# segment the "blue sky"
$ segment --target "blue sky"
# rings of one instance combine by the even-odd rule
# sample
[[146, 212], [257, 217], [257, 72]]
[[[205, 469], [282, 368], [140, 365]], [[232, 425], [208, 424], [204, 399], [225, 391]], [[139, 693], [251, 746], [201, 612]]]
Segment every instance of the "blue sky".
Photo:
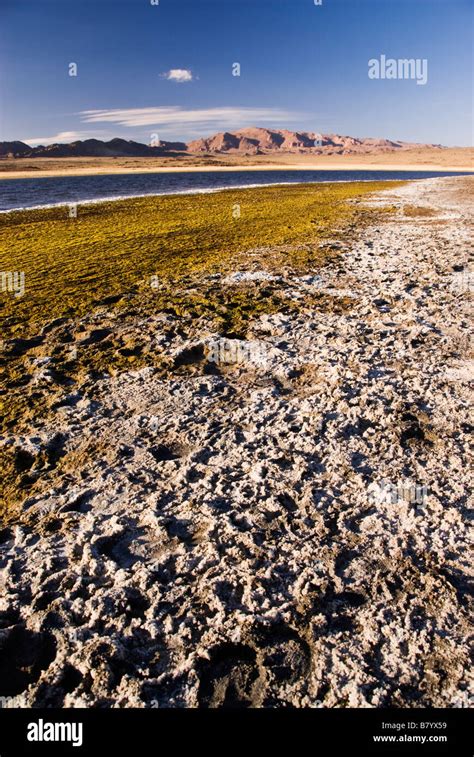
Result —
[[[183, 140], [253, 125], [457, 145], [472, 145], [473, 112], [472, 97], [472, 60], [473, 0], [322, 0], [320, 7], [311, 0], [160, 0], [157, 6], [150, 0], [2, 0], [2, 21], [0, 31], [0, 140], [22, 139], [32, 144], [88, 138], [108, 139], [117, 136], [149, 143], [154, 138]], [[427, 59], [429, 80], [422, 86], [412, 79], [369, 79], [368, 60], [381, 57]], [[241, 77], [232, 76], [232, 63], [241, 63]], [[77, 77], [69, 76], [69, 63], [77, 63]]]

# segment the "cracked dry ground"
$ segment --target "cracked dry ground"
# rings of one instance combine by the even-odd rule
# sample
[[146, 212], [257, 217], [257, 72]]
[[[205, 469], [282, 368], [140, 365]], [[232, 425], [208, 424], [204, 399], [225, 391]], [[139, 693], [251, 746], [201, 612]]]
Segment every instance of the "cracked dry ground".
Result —
[[[458, 284], [468, 267], [473, 178], [425, 180], [379, 194], [374, 203], [397, 206], [396, 216], [364, 231], [361, 238], [315, 276], [274, 275], [273, 283], [294, 299], [311, 290], [350, 294], [346, 307], [264, 315], [253, 321], [246, 338], [259, 348], [257, 361], [249, 348], [245, 362], [210, 364], [206, 344], [215, 336], [201, 324], [195, 335], [182, 332], [177, 318], [162, 313], [133, 325], [176, 368], [164, 373], [153, 366], [107, 376], [62, 395], [48, 419], [31, 419], [29, 434], [4, 436], [2, 443], [16, 451], [18, 466], [27, 472], [41, 468], [17, 518], [0, 532], [3, 583], [0, 640], [0, 695], [21, 696], [25, 706], [127, 706], [220, 707], [468, 706], [470, 699], [468, 652], [470, 596], [468, 591], [469, 387], [471, 372], [469, 292]], [[404, 501], [389, 503], [371, 500], [369, 486], [381, 480], [408, 479], [427, 486], [428, 498], [423, 509]], [[89, 323], [86, 338], [98, 342], [126, 326], [104, 311]], [[48, 393], [55, 381], [44, 358], [36, 360], [36, 388]], [[47, 338], [55, 340], [62, 326], [52, 324]], [[253, 258], [253, 280], [264, 277]]]

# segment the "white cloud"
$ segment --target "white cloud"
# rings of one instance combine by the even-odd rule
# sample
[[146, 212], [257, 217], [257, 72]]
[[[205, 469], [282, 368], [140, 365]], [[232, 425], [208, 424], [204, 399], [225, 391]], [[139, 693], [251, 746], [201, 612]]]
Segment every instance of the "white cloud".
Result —
[[171, 69], [171, 70], [160, 75], [168, 81], [174, 81], [180, 83], [189, 82], [193, 80], [193, 75], [191, 70], [185, 69]]
[[305, 115], [276, 108], [240, 107], [225, 107], [188, 110], [178, 106], [155, 107], [126, 109], [94, 110], [81, 111], [80, 115], [83, 122], [92, 123], [102, 123], [106, 122], [129, 128], [151, 126], [160, 128], [160, 134], [173, 133], [180, 131], [192, 132], [198, 136], [218, 130], [233, 129], [269, 123], [275, 127], [278, 122], [286, 124], [292, 121], [299, 120]]
[[66, 132], [61, 132], [53, 136], [45, 137], [36, 137], [26, 138], [21, 140], [32, 146], [39, 145], [48, 145], [58, 143], [70, 142], [86, 138], [90, 138], [91, 134], [86, 132], [70, 131], [64, 131]]

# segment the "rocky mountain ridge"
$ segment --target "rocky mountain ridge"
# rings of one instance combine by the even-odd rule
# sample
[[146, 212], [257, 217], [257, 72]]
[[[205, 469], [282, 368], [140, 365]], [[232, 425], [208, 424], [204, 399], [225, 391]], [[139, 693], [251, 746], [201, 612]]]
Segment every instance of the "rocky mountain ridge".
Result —
[[109, 141], [104, 141], [96, 139], [80, 140], [65, 144], [57, 143], [33, 147], [21, 141], [0, 142], [0, 157], [132, 157], [172, 156], [177, 153], [198, 154], [211, 154], [270, 155], [276, 153], [323, 154], [373, 154], [428, 147], [441, 149], [441, 145], [422, 144], [375, 138], [359, 138], [334, 134], [325, 134], [256, 127], [250, 127], [230, 132], [220, 132], [209, 137], [197, 139], [187, 143], [179, 142], [160, 141], [157, 145], [149, 145], [130, 140], [115, 138]]

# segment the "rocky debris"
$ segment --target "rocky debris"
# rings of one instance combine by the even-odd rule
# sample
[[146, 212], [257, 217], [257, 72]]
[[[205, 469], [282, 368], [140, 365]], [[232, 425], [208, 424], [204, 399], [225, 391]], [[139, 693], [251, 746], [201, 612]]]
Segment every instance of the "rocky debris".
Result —
[[[52, 420], [38, 419], [29, 436], [4, 438], [3, 444], [16, 450], [20, 467], [34, 478], [18, 522], [0, 531], [1, 598], [0, 613], [0, 695], [20, 697], [26, 706], [318, 707], [469, 706], [472, 680], [468, 664], [468, 616], [470, 608], [468, 548], [470, 385], [449, 373], [469, 356], [470, 293], [453, 286], [453, 273], [468, 269], [472, 179], [424, 180], [380, 194], [373, 203], [398, 207], [397, 215], [370, 229], [333, 264], [306, 276], [284, 272], [283, 285], [296, 292], [323, 288], [356, 292], [346, 310], [302, 310], [261, 316], [253, 321], [245, 340], [226, 339], [201, 325], [194, 335], [180, 333], [178, 319], [161, 313], [141, 324], [140, 335], [170, 360], [167, 374], [154, 365], [92, 379], [81, 389], [67, 392]], [[82, 338], [91, 348], [108, 337], [99, 321], [84, 328]], [[400, 482], [426, 494], [422, 499], [394, 496]], [[434, 209], [431, 217], [408, 217], [403, 210], [409, 204]]]

